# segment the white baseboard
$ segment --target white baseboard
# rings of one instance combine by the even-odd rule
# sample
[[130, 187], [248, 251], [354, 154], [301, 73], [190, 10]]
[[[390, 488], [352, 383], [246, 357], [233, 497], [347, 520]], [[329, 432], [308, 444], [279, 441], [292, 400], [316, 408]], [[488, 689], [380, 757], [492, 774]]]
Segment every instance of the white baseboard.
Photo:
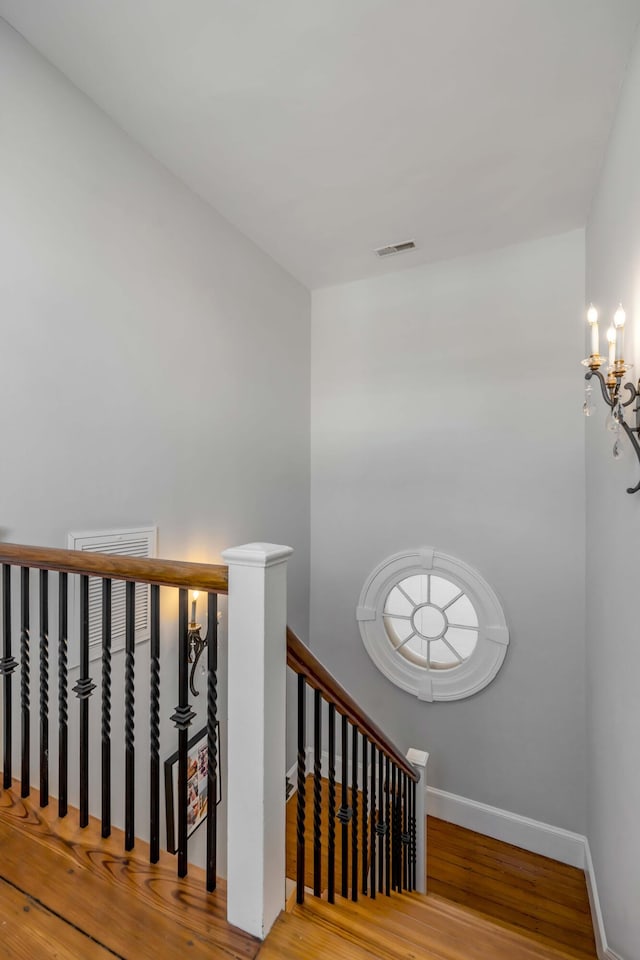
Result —
[[433, 787], [427, 787], [427, 812], [436, 817], [488, 836], [581, 869], [585, 869], [585, 837], [581, 835], [437, 789]]
[[623, 958], [608, 946], [601, 907], [598, 894], [594, 866], [588, 840], [585, 837], [585, 870], [587, 887], [595, 936], [598, 960], [623, 960]]

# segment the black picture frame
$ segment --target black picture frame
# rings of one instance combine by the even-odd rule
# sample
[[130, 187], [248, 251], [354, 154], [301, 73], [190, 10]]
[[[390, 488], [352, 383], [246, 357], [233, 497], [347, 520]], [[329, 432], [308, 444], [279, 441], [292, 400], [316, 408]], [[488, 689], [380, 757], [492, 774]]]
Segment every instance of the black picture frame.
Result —
[[[192, 835], [202, 823], [206, 821], [208, 780], [207, 775], [207, 728], [203, 727], [188, 740], [188, 798], [195, 800], [188, 807], [188, 838]], [[178, 750], [164, 762], [167, 850], [173, 854], [177, 853], [177, 821], [178, 813], [177, 806]], [[217, 789], [216, 806], [222, 801], [222, 789], [220, 771], [220, 750], [219, 721], [216, 725]]]

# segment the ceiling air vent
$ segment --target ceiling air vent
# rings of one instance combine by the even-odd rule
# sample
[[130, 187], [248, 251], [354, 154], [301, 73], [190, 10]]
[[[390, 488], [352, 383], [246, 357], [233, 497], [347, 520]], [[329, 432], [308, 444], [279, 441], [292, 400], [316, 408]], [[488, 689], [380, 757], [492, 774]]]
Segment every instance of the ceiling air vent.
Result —
[[407, 241], [382, 247], [375, 250], [376, 255], [379, 257], [384, 257], [404, 252], [415, 249], [416, 245], [414, 241]]

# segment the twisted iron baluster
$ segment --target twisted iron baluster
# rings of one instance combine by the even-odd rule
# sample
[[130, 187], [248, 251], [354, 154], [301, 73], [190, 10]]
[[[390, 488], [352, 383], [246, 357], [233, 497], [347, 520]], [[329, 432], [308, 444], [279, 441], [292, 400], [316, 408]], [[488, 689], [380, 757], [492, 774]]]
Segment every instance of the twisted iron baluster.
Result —
[[351, 828], [352, 848], [352, 900], [357, 902], [358, 896], [359, 866], [358, 863], [358, 730], [355, 724], [352, 728], [352, 818]]
[[306, 685], [304, 676], [300, 674], [298, 678], [298, 741], [297, 764], [297, 899], [298, 904], [304, 903], [305, 873], [305, 814], [306, 792], [306, 747], [305, 743], [306, 725]]
[[135, 582], [126, 582], [126, 604], [125, 621], [126, 643], [125, 670], [125, 850], [133, 850], [134, 842], [135, 790], [135, 733], [134, 729], [135, 707], [134, 677], [135, 653]]
[[68, 641], [68, 574], [63, 572], [58, 576], [59, 590], [58, 656], [58, 713], [59, 717], [58, 732], [58, 813], [59, 817], [67, 816], [68, 794]]
[[330, 703], [328, 713], [328, 750], [329, 754], [328, 771], [328, 903], [335, 903], [335, 845], [336, 793], [335, 768], [335, 723], [336, 711], [334, 703]]
[[412, 878], [412, 889], [416, 889], [417, 873], [417, 842], [416, 819], [415, 813], [416, 809], [416, 783], [412, 781], [411, 800], [412, 811], [411, 822], [412, 844], [412, 854], [411, 858], [412, 864], [411, 870]]
[[29, 568], [23, 567], [21, 571], [21, 623], [20, 646], [20, 681], [21, 703], [21, 745], [22, 759], [21, 782], [21, 797], [26, 798], [30, 793], [30, 643], [29, 600]]
[[372, 899], [376, 899], [376, 838], [377, 834], [376, 823], [376, 756], [377, 750], [375, 745], [372, 741], [371, 746], [371, 784], [370, 788], [371, 798], [370, 850], [370, 895]]
[[3, 596], [2, 601], [3, 654], [0, 662], [0, 674], [3, 678], [4, 695], [3, 702], [3, 789], [10, 789], [12, 782], [12, 675], [18, 664], [11, 654], [11, 566], [3, 563], [2, 570]]
[[82, 828], [87, 827], [89, 820], [89, 700], [95, 687], [89, 675], [89, 575], [81, 574], [80, 579], [80, 676], [73, 689], [80, 702], [79, 761], [80, 775], [80, 788], [79, 821]]
[[48, 570], [40, 570], [40, 641], [39, 654], [40, 676], [40, 807], [47, 807], [49, 798], [49, 720], [48, 716], [49, 700], [49, 649], [48, 626]]
[[387, 830], [385, 836], [386, 843], [385, 848], [385, 891], [387, 896], [390, 896], [391, 890], [391, 831], [392, 827], [391, 818], [390, 774], [391, 763], [389, 757], [385, 757], [385, 804], [386, 808], [385, 817], [387, 826]]
[[322, 784], [321, 761], [321, 708], [322, 702], [320, 690], [314, 690], [314, 804], [313, 811], [314, 833], [314, 895], [318, 897], [321, 895], [321, 876], [322, 854], [321, 840], [322, 826]]
[[208, 602], [207, 654], [208, 660], [207, 709], [208, 779], [207, 829], [207, 874], [206, 885], [209, 892], [215, 891], [216, 886], [217, 832], [217, 755], [216, 736], [217, 714], [217, 669], [218, 665], [217, 614], [217, 595], [209, 592]]
[[362, 823], [361, 831], [362, 839], [362, 891], [365, 896], [368, 892], [368, 740], [367, 736], [363, 733], [362, 738]]
[[159, 758], [160, 742], [160, 707], [159, 703], [160, 683], [160, 589], [158, 585], [152, 585], [150, 589], [150, 863], [156, 863], [160, 858], [160, 762]]
[[107, 578], [102, 580], [102, 676], [101, 737], [102, 745], [101, 757], [102, 763], [102, 837], [109, 837], [111, 830], [111, 652], [112, 630], [112, 582]]

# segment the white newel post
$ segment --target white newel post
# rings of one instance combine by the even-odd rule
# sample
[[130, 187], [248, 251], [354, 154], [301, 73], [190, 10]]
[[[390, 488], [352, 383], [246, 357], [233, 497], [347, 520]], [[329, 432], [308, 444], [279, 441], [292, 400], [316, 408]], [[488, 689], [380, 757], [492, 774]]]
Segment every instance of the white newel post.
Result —
[[410, 748], [407, 753], [406, 758], [420, 776], [420, 780], [416, 785], [416, 806], [415, 810], [416, 824], [416, 891], [423, 894], [427, 892], [426, 885], [426, 791], [427, 787], [426, 778], [427, 765], [429, 754], [414, 748]]
[[287, 561], [293, 550], [286, 546], [262, 543], [253, 543], [226, 550], [222, 555], [229, 568], [228, 623], [228, 750], [227, 805], [228, 810], [227, 917], [230, 923], [263, 940], [285, 904], [285, 869], [286, 817], [285, 805], [286, 743], [286, 583]]

